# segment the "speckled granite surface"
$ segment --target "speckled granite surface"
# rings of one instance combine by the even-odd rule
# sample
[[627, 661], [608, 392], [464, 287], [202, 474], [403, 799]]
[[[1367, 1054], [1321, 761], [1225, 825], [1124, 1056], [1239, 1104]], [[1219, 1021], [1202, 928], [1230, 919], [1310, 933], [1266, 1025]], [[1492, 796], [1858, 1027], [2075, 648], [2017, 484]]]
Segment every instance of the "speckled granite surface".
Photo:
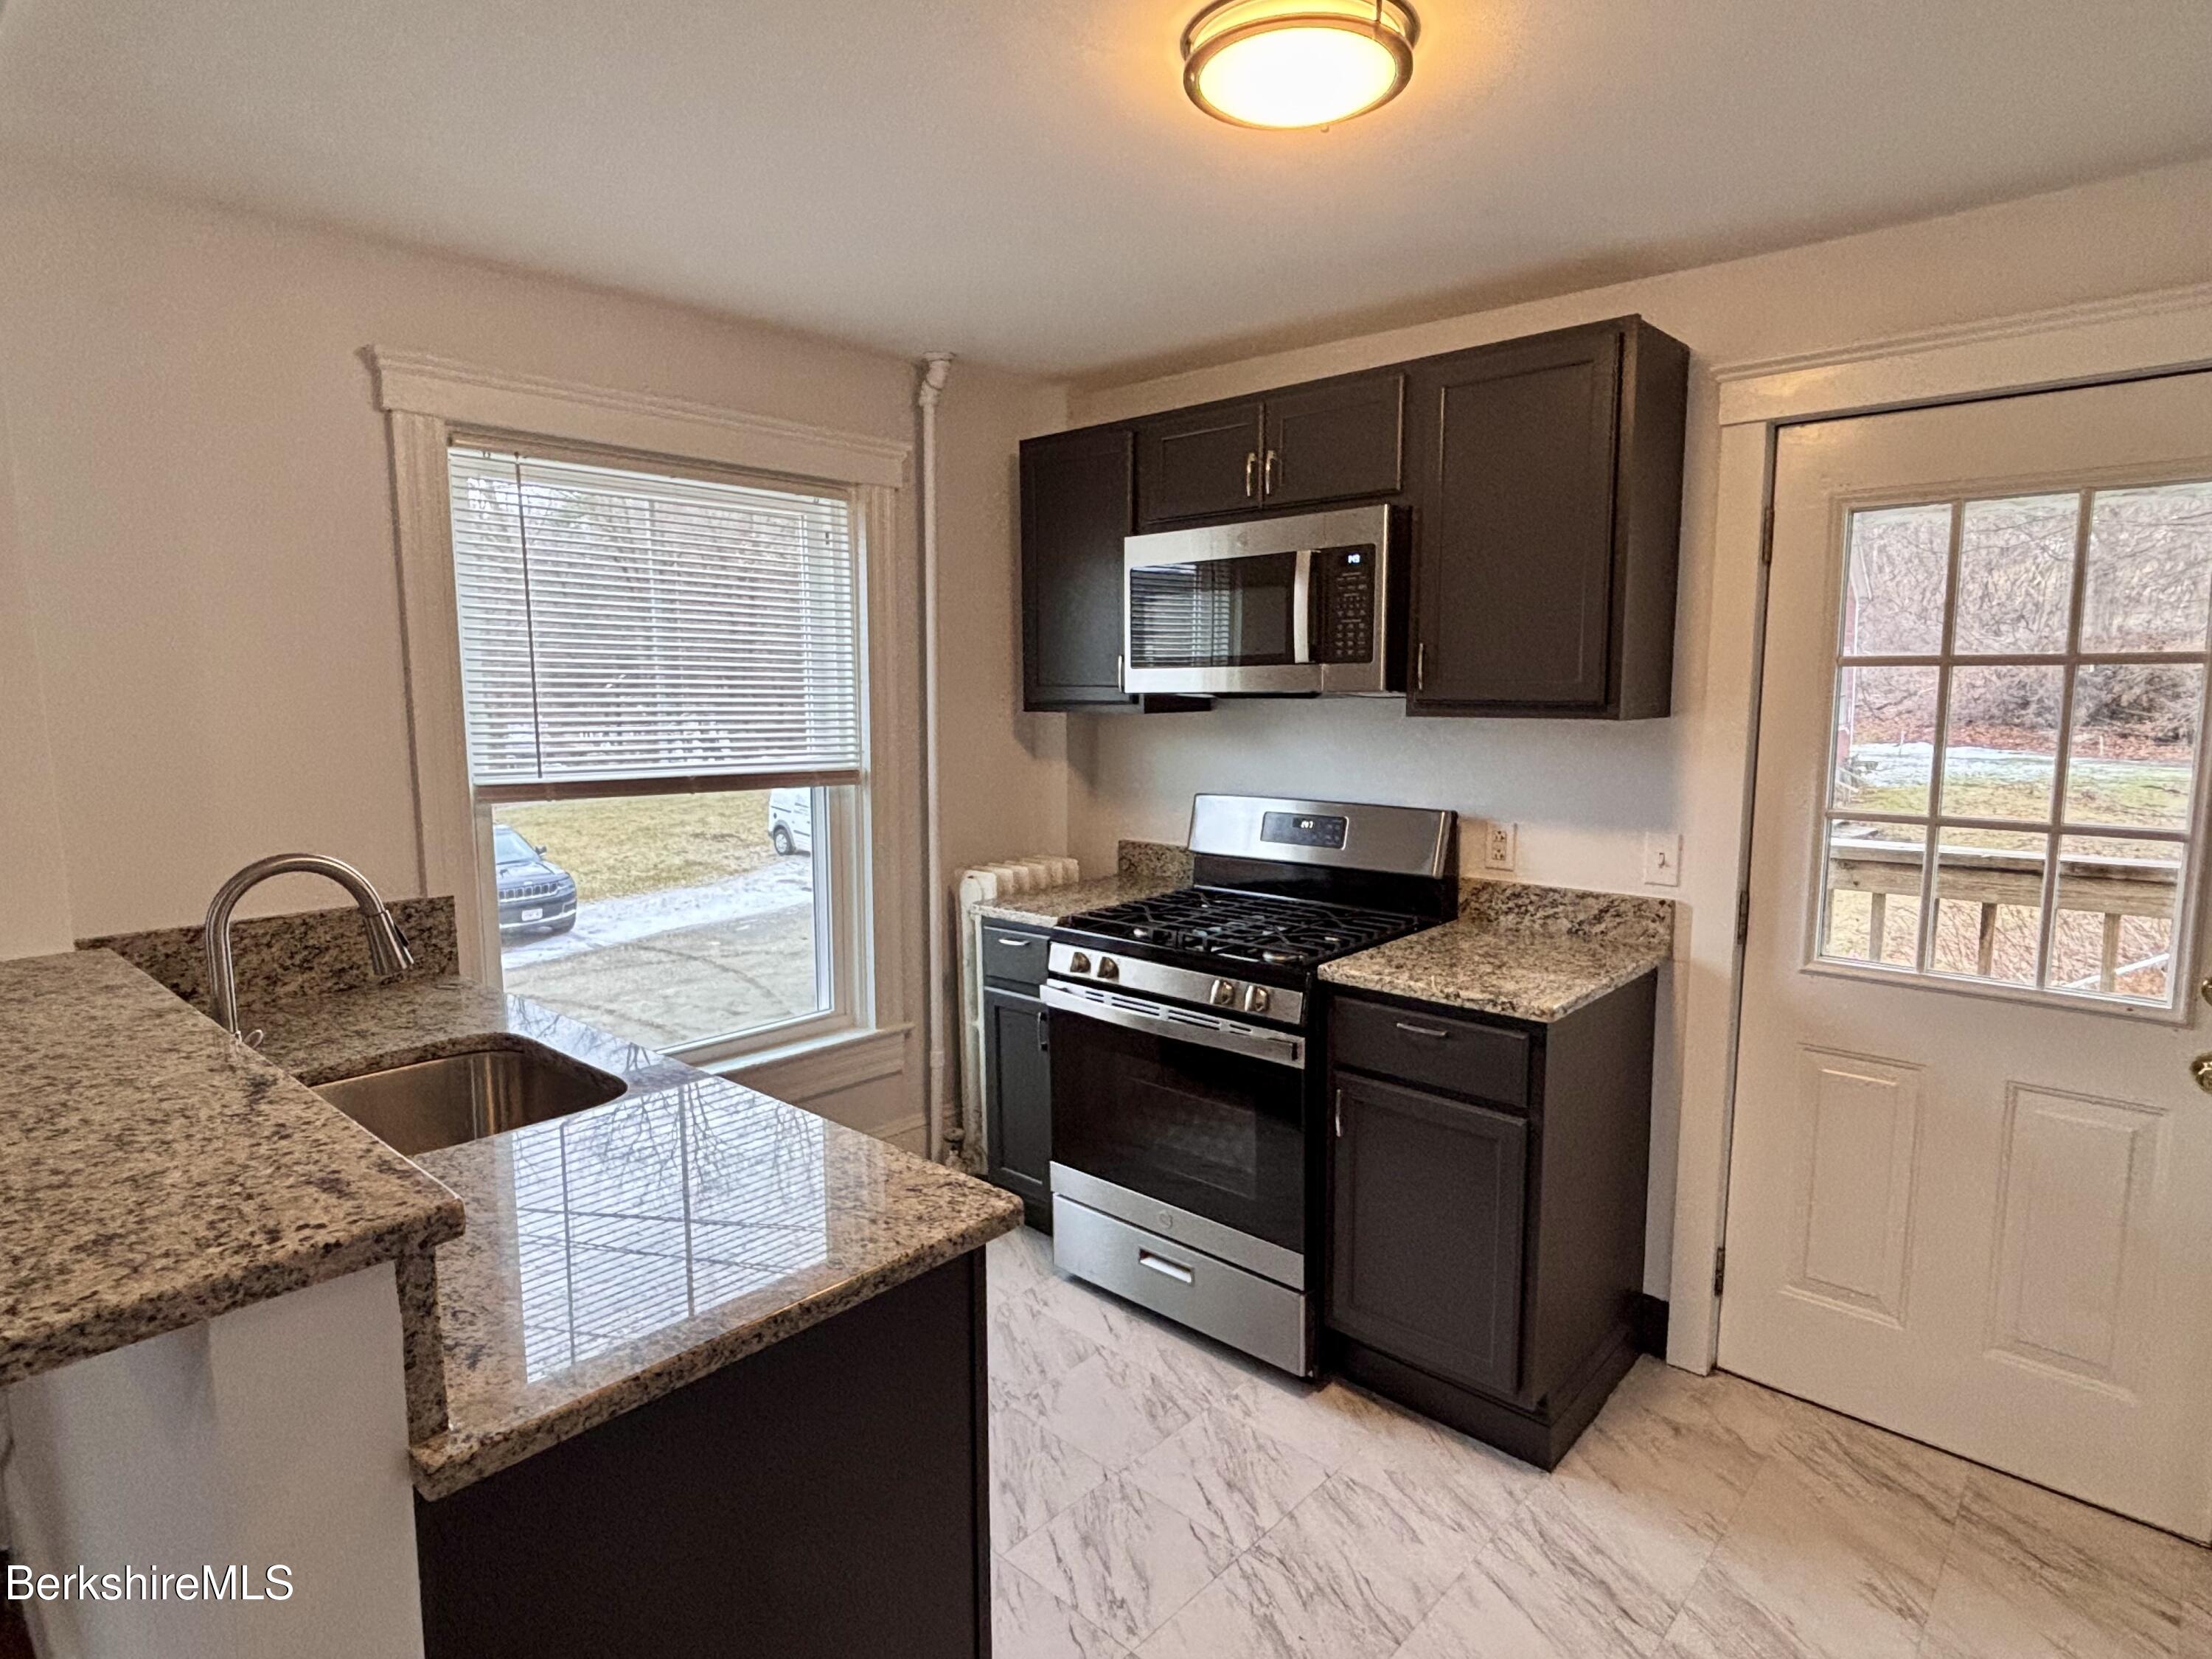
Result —
[[104, 951], [0, 962], [0, 1385], [382, 1262], [425, 1251], [461, 1231], [463, 1207], [453, 1194], [339, 1115], [266, 1059], [246, 1049], [137, 969]]
[[1192, 856], [1184, 849], [1158, 843], [1124, 841], [1118, 843], [1116, 873], [1057, 887], [1012, 895], [973, 908], [973, 914], [992, 919], [1050, 927], [1082, 912], [1148, 896], [1189, 884], [1192, 878]]
[[423, 1156], [419, 1162], [466, 1202], [469, 1232], [437, 1252], [435, 1279], [447, 1425], [413, 1447], [415, 1486], [436, 1499], [869, 1298], [1019, 1225], [1022, 1206], [1013, 1195], [737, 1085], [696, 1071], [524, 1001], [449, 980], [401, 983], [252, 1011], [272, 1056], [317, 1081], [483, 1045], [538, 1042], [623, 1078], [630, 1092], [606, 1106]]
[[1464, 889], [1460, 920], [1323, 964], [1319, 976], [1332, 984], [1534, 1022], [1553, 1023], [1662, 965], [1671, 957], [1674, 906], [1668, 901], [1509, 883], [1471, 882]]
[[[349, 902], [334, 908], [234, 920], [232, 929], [234, 973], [241, 1004], [274, 998], [335, 993], [374, 983], [358, 911]], [[79, 950], [111, 950], [196, 1006], [208, 1007], [202, 928], [198, 925], [79, 939]], [[392, 900], [388, 906], [416, 958], [411, 977], [429, 978], [456, 973], [458, 963], [453, 902], [448, 897]]]
[[1186, 848], [1172, 844], [1129, 840], [1117, 842], [1117, 873], [1127, 877], [1157, 878], [1170, 887], [1188, 884], [1193, 880], [1194, 856]]

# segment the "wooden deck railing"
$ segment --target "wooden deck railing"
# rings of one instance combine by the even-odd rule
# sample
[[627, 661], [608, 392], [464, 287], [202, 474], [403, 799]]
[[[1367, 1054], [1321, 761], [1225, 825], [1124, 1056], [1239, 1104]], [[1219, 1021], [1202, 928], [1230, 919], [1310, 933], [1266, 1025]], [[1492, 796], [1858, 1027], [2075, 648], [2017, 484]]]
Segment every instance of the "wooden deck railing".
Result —
[[[2066, 982], [2062, 988], [2113, 993], [2122, 975], [2164, 964], [2170, 952], [2162, 949], [2136, 962], [2121, 962], [2123, 924], [2128, 916], [2171, 921], [2175, 910], [2176, 866], [2154, 860], [2063, 855], [2057, 902], [2060, 910], [2101, 916], [2100, 955], [2095, 975]], [[2043, 854], [1939, 844], [1936, 890], [1939, 902], [1978, 905], [1977, 973], [1988, 977], [1993, 972], [2000, 906], [2040, 909], [2045, 860]], [[1893, 895], [1919, 898], [1924, 854], [1921, 846], [1838, 836], [1829, 842], [1828, 880], [1830, 890], [1862, 891], [1869, 895], [1869, 961], [1881, 961], [1888, 900]]]

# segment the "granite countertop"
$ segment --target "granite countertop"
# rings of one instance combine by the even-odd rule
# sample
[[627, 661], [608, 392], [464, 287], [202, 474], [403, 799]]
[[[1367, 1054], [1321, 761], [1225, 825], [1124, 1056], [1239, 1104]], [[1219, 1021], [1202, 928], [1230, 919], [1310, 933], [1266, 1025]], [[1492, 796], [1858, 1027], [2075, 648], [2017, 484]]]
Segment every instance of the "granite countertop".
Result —
[[88, 951], [0, 963], [0, 1042], [9, 1059], [0, 1079], [0, 1386], [387, 1261], [404, 1261], [462, 1232], [462, 1200], [143, 973], [106, 951]]
[[270, 1056], [313, 1082], [473, 1048], [538, 1043], [620, 1077], [629, 1092], [605, 1106], [422, 1156], [417, 1162], [466, 1203], [469, 1231], [435, 1255], [434, 1310], [442, 1357], [445, 1427], [413, 1445], [413, 1482], [422, 1497], [436, 1499], [927, 1271], [1020, 1224], [1021, 1203], [1011, 1194], [518, 999], [448, 979], [402, 983], [271, 1006], [256, 1012]]
[[1669, 901], [1498, 882], [1467, 883], [1459, 919], [1323, 964], [1319, 975], [1328, 983], [1474, 1012], [1541, 1023], [1553, 1023], [1664, 964], [1671, 957], [1674, 908]]

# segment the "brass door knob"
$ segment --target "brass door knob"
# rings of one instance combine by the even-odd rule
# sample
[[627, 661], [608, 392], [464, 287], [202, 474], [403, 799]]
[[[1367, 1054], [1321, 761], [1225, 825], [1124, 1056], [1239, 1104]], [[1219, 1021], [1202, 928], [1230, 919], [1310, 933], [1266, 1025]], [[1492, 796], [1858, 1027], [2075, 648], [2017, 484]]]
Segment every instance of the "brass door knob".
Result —
[[2198, 1087], [2207, 1092], [2212, 1092], [2212, 1053], [2198, 1054], [2190, 1063], [2190, 1071]]

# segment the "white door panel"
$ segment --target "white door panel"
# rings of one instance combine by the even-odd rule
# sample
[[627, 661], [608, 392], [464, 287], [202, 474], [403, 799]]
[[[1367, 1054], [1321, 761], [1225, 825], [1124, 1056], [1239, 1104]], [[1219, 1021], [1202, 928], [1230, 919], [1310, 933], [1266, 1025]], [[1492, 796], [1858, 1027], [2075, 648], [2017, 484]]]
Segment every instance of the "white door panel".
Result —
[[2212, 1099], [2193, 1083], [2191, 1060], [2212, 1044], [2200, 999], [2205, 667], [2212, 577], [2212, 374], [1789, 428], [1780, 434], [1719, 1358], [1730, 1370], [2189, 1536], [2212, 1539]]

